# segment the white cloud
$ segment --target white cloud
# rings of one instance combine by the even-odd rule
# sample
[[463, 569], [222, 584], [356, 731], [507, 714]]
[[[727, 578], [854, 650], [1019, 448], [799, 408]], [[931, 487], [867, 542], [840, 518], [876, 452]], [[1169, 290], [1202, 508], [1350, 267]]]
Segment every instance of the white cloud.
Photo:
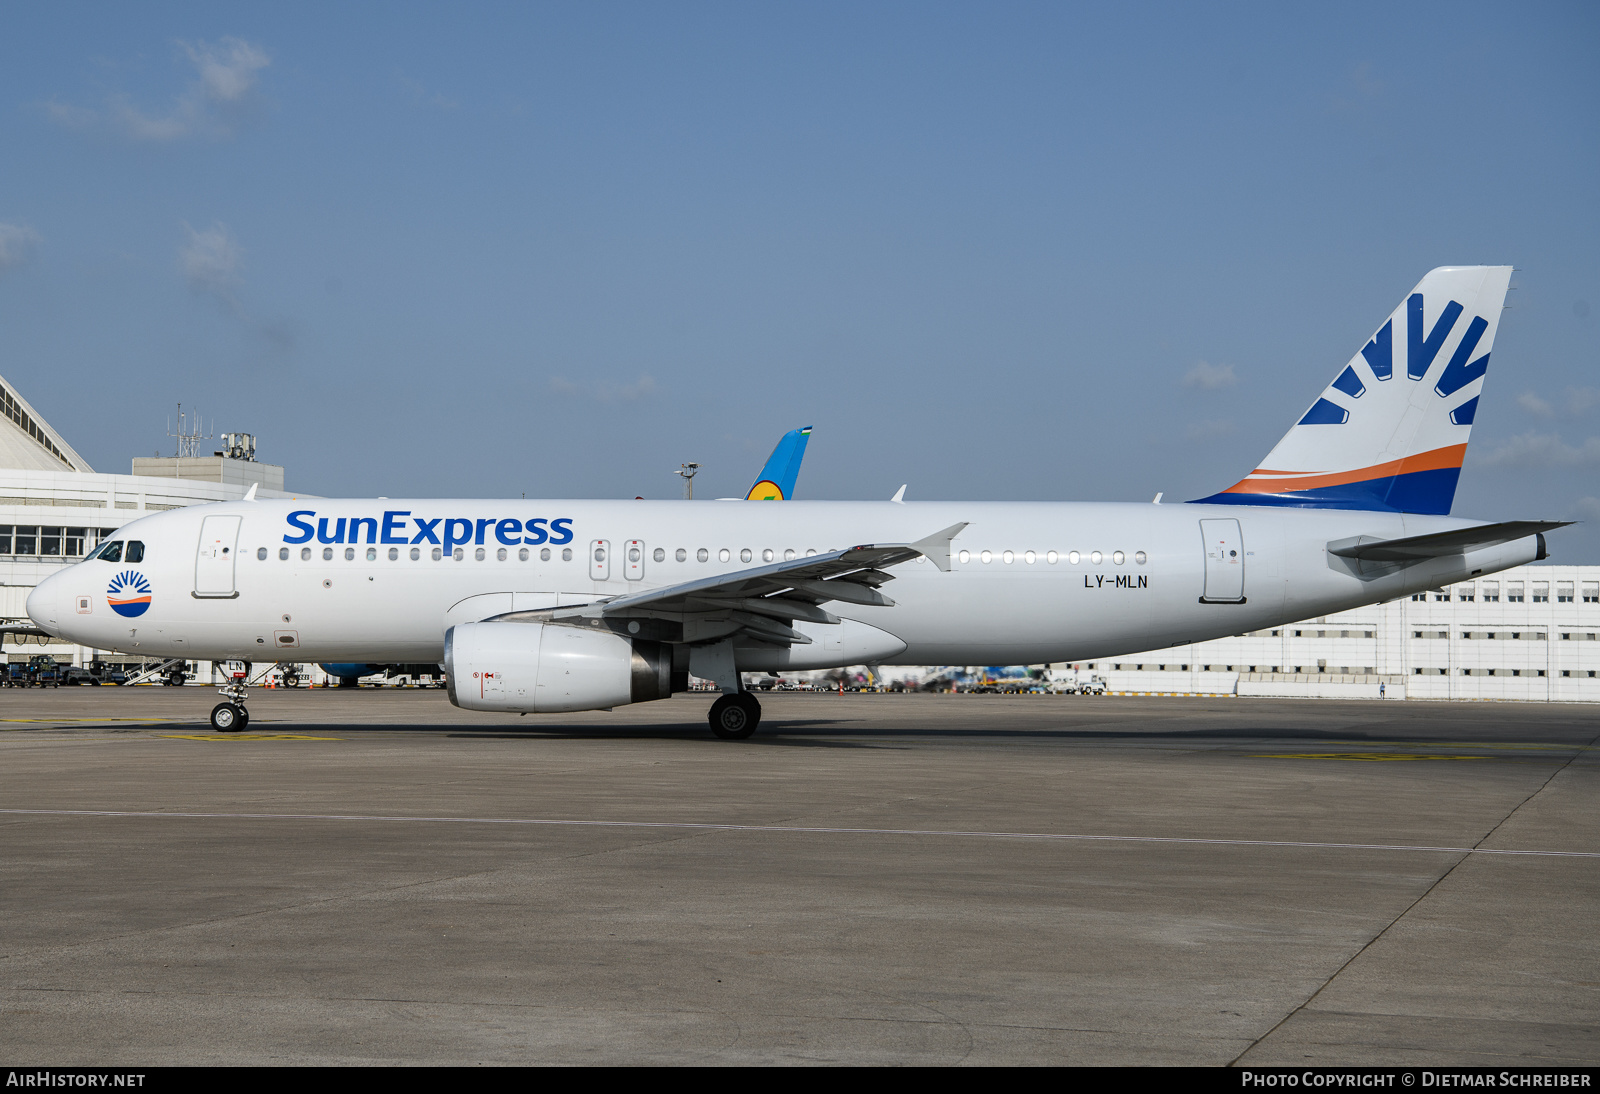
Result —
[[603, 403], [618, 400], [632, 402], [648, 397], [656, 392], [657, 386], [652, 377], [642, 374], [633, 382], [620, 384], [602, 383], [597, 390], [597, 396]]
[[1565, 406], [1568, 412], [1574, 414], [1582, 414], [1600, 403], [1600, 390], [1592, 387], [1568, 387], [1565, 393]]
[[601, 381], [588, 385], [581, 385], [559, 376], [552, 376], [549, 381], [550, 390], [556, 395], [592, 398], [603, 403], [619, 401], [634, 402], [651, 396], [659, 389], [652, 376], [642, 374], [632, 382], [617, 383], [610, 381]]
[[1227, 420], [1209, 420], [1192, 423], [1185, 431], [1186, 440], [1194, 441], [1203, 441], [1215, 439], [1235, 433], [1237, 427], [1234, 422]]
[[240, 39], [228, 37], [213, 45], [202, 42], [196, 44], [180, 43], [198, 70], [202, 92], [207, 99], [217, 103], [233, 103], [242, 99], [255, 87], [258, 72], [270, 64], [271, 58], [264, 50]]
[[204, 231], [197, 231], [185, 222], [183, 226], [187, 238], [179, 253], [180, 266], [192, 290], [217, 296], [233, 306], [237, 304], [234, 292], [239, 280], [239, 272], [242, 264], [240, 248], [226, 226], [219, 222]]
[[1549, 403], [1532, 392], [1525, 392], [1517, 397], [1517, 403], [1525, 410], [1530, 413], [1541, 416], [1548, 417], [1554, 415], [1554, 408]]
[[147, 112], [134, 105], [125, 93], [110, 96], [103, 111], [53, 102], [44, 105], [46, 117], [69, 128], [87, 128], [104, 123], [127, 138], [142, 142], [165, 143], [195, 136], [225, 137], [232, 133], [249, 112], [261, 70], [271, 64], [271, 57], [260, 47], [237, 38], [226, 37], [217, 42], [177, 43], [196, 71], [196, 80], [164, 111]]
[[29, 261], [40, 238], [34, 230], [22, 225], [0, 223], [0, 275]]
[[1484, 466], [1525, 470], [1568, 467], [1580, 467], [1600, 465], [1600, 437], [1590, 437], [1577, 446], [1566, 444], [1557, 433], [1530, 432], [1509, 439], [1490, 452], [1483, 460]]
[[1600, 388], [1568, 386], [1561, 398], [1554, 403], [1539, 396], [1533, 392], [1525, 392], [1517, 397], [1517, 402], [1526, 412], [1545, 417], [1552, 417], [1559, 413], [1571, 416], [1579, 416], [1600, 404]]
[[1232, 365], [1213, 365], [1200, 360], [1182, 377], [1182, 385], [1186, 388], [1197, 388], [1203, 390], [1217, 390], [1232, 387], [1238, 382]]

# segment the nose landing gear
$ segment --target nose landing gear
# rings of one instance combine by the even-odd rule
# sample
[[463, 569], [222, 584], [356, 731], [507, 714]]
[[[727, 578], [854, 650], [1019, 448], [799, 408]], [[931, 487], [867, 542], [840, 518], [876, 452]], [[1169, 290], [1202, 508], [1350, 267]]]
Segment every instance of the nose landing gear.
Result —
[[223, 702], [214, 707], [210, 716], [211, 725], [218, 732], [240, 732], [248, 725], [249, 717], [248, 711], [242, 706], [229, 702]]
[[219, 693], [227, 699], [213, 708], [210, 717], [211, 726], [218, 732], [240, 732], [249, 724], [249, 714], [245, 706], [247, 691], [243, 681], [248, 679], [251, 666], [246, 661], [243, 673], [234, 677], [229, 684], [218, 688]]
[[710, 708], [709, 717], [710, 727], [714, 735], [723, 740], [745, 740], [754, 733], [761, 720], [761, 705], [751, 693], [742, 691], [735, 694], [724, 694]]

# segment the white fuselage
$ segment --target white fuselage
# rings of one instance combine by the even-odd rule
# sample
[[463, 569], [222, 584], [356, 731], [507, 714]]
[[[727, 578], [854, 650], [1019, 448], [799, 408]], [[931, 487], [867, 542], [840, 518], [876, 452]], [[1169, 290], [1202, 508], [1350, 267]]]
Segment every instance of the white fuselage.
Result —
[[[978, 502], [721, 502], [415, 500], [319, 500], [207, 504], [142, 518], [119, 529], [115, 538], [145, 545], [138, 564], [90, 559], [45, 580], [28, 599], [28, 613], [41, 628], [82, 645], [149, 656], [248, 661], [439, 662], [447, 627], [516, 610], [576, 604], [751, 568], [771, 560], [863, 544], [913, 542], [962, 521], [946, 572], [924, 559], [894, 567], [890, 607], [828, 604], [844, 625], [796, 624], [813, 644], [739, 650], [739, 669], [815, 668], [849, 664], [1001, 664], [1070, 661], [1189, 643], [1383, 600], [1534, 560], [1536, 537], [1403, 567], [1368, 567], [1328, 554], [1327, 544], [1360, 536], [1390, 540], [1476, 524], [1458, 518], [1264, 506]], [[148, 607], [112, 608], [109, 584], [132, 570], [148, 584]], [[214, 533], [233, 517], [239, 518], [233, 543], [223, 552]]]

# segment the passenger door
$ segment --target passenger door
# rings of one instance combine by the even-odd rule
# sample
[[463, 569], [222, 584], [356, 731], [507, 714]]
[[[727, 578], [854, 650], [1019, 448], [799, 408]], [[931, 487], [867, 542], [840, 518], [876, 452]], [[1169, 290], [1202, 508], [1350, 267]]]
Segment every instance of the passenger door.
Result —
[[1205, 558], [1205, 590], [1201, 600], [1207, 603], [1244, 603], [1244, 555], [1240, 525], [1237, 519], [1208, 519], [1200, 521]]
[[238, 595], [235, 586], [235, 561], [238, 534], [242, 518], [238, 516], [210, 516], [203, 519], [196, 557], [194, 595], [203, 598], [232, 598]]

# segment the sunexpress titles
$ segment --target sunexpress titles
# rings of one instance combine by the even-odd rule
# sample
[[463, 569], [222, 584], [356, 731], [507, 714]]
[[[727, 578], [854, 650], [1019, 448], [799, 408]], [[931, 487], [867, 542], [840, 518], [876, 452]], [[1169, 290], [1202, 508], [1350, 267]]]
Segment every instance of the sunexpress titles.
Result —
[[295, 533], [283, 535], [283, 543], [304, 544], [314, 540], [323, 544], [356, 543], [400, 545], [429, 543], [439, 545], [446, 554], [459, 545], [484, 545], [490, 536], [498, 543], [506, 546], [571, 543], [573, 536], [570, 525], [575, 518], [532, 518], [525, 521], [517, 518], [426, 518], [413, 516], [411, 511], [385, 511], [381, 517], [318, 517], [314, 509], [290, 512], [286, 520]]

